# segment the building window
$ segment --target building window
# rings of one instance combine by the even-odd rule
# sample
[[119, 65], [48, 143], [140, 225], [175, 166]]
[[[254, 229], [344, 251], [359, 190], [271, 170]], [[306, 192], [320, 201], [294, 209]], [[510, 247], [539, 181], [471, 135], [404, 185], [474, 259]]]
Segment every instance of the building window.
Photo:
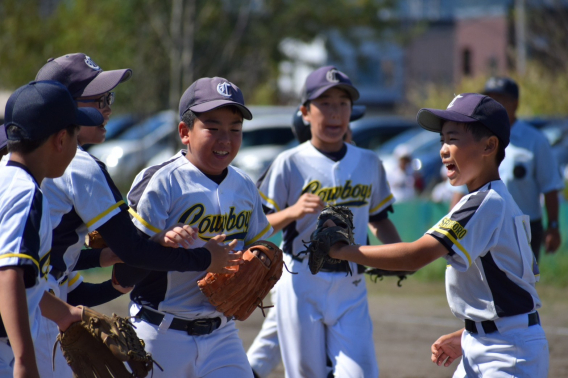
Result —
[[464, 76], [471, 76], [472, 74], [472, 54], [470, 49], [469, 48], [465, 48], [462, 52], [462, 72]]

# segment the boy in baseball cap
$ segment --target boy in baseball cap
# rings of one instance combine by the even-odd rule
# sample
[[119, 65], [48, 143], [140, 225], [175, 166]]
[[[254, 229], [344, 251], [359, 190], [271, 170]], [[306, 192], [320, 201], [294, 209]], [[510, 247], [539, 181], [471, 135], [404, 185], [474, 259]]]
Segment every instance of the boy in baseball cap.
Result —
[[4, 124], [0, 125], [0, 158], [7, 154], [7, 138]]
[[[383, 167], [376, 154], [344, 142], [344, 137], [348, 129], [354, 101], [359, 98], [359, 93], [347, 75], [333, 66], [323, 66], [308, 74], [302, 93], [302, 117], [311, 127], [311, 140], [280, 154], [257, 184], [268, 220], [276, 231], [282, 230], [284, 259], [290, 270], [298, 275], [283, 275], [272, 298], [276, 302], [248, 353], [249, 360], [258, 377], [268, 376], [278, 358], [278, 344], [288, 377], [324, 377], [330, 374], [339, 377], [377, 377], [379, 372], [372, 335], [372, 322], [369, 315], [363, 266], [346, 262], [339, 264], [327, 264], [322, 275], [314, 276], [309, 272], [303, 241], [308, 240], [315, 229], [319, 212], [327, 204], [348, 206], [353, 210], [355, 227], [365, 231], [369, 224], [375, 235], [384, 243], [400, 242], [400, 238], [388, 215], [394, 199], [388, 185]], [[367, 234], [363, 232], [356, 234], [356, 243], [367, 244]]]
[[[243, 119], [252, 119], [252, 114], [245, 105], [242, 92], [236, 85], [221, 77], [200, 78], [186, 90], [179, 103], [180, 122], [178, 128], [180, 139], [187, 149], [181, 151], [163, 164], [147, 168], [138, 174], [128, 195], [128, 199], [134, 218], [133, 222], [141, 232], [151, 237], [160, 230], [180, 222], [193, 227], [197, 237], [192, 245], [199, 248], [208, 240], [224, 241], [226, 235], [227, 246], [236, 251], [244, 250], [255, 241], [268, 238], [273, 231], [263, 212], [260, 197], [255, 185], [247, 175], [230, 164], [241, 146]], [[122, 285], [136, 284], [131, 294], [130, 314], [135, 317], [134, 323], [138, 336], [145, 340], [147, 350], [165, 367], [164, 372], [154, 371], [156, 377], [252, 377], [252, 372], [234, 322], [216, 310], [198, 288], [197, 282], [206, 272], [176, 272], [140, 271], [123, 265], [116, 266], [115, 277]]]
[[103, 123], [103, 116], [94, 109], [78, 109], [71, 95], [62, 84], [51, 81], [38, 81], [30, 83], [13, 92], [6, 105], [5, 122], [8, 149], [11, 154], [7, 166], [0, 170], [0, 278], [0, 310], [1, 316], [0, 337], [0, 376], [39, 376], [35, 357], [33, 340], [37, 338], [40, 328], [37, 319], [39, 312], [57, 324], [60, 330], [64, 330], [73, 322], [81, 320], [81, 309], [66, 304], [47, 292], [46, 279], [49, 269], [51, 242], [51, 225], [47, 198], [43, 196], [40, 186], [44, 179], [61, 176], [75, 154], [77, 146], [76, 132], [79, 126], [97, 126]]
[[499, 167], [510, 137], [510, 126], [506, 110], [496, 101], [482, 94], [467, 93], [456, 96], [446, 109], [420, 109], [416, 119], [423, 128], [440, 134], [442, 144], [440, 154], [447, 171], [447, 177], [452, 185], [466, 185], [469, 191], [452, 210], [416, 242], [370, 247], [334, 245], [329, 253], [332, 258], [344, 259], [388, 270], [416, 270], [443, 256], [447, 261], [446, 288], [449, 305], [455, 316], [464, 321], [465, 328], [439, 338], [432, 346], [431, 360], [438, 365], [449, 366], [456, 358], [463, 356], [454, 377], [487, 376], [495, 377], [508, 376], [547, 377], [549, 361], [548, 344], [536, 310], [542, 306], [535, 288], [539, 275], [537, 263], [530, 247], [529, 217], [523, 214], [499, 177]]

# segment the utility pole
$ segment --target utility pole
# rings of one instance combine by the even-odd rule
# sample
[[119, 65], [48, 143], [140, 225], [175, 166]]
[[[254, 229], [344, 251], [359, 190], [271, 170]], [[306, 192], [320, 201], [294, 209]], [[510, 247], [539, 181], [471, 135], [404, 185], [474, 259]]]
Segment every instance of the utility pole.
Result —
[[517, 63], [517, 73], [521, 76], [525, 75], [526, 67], [527, 52], [526, 49], [526, 28], [525, 5], [525, 0], [515, 0], [515, 27]]

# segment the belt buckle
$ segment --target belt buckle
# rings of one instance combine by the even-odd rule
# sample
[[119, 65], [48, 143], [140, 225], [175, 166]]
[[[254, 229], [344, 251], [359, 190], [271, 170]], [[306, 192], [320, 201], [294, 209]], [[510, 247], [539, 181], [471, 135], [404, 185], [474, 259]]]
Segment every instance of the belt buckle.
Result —
[[188, 325], [187, 331], [189, 335], [204, 335], [209, 334], [213, 332], [213, 323], [211, 320], [207, 319], [196, 319], [198, 320], [191, 321]]

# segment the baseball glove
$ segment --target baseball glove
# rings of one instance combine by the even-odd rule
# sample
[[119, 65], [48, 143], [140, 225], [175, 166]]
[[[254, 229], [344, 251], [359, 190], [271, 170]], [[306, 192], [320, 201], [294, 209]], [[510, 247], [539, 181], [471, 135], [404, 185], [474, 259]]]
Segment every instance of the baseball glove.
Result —
[[[132, 325], [127, 318], [120, 317], [115, 314], [109, 317], [82, 305], [82, 321], [73, 323], [66, 331], [59, 333], [54, 349], [59, 342], [64, 357], [74, 373], [74, 377], [119, 378], [146, 377], [153, 367], [154, 362], [150, 354], [146, 353], [143, 340], [138, 338]], [[128, 363], [132, 373], [126, 369], [124, 362]]]
[[272, 306], [263, 306], [263, 300], [281, 276], [283, 267], [282, 251], [273, 243], [261, 240], [254, 243], [244, 252], [243, 257], [244, 263], [238, 266], [235, 273], [229, 274], [208, 273], [204, 278], [198, 281], [199, 288], [217, 310], [228, 317], [233, 317], [237, 320], [245, 320], [249, 317], [256, 307], [260, 307], [264, 313], [264, 308]]
[[102, 248], [100, 249], [107, 247], [107, 245], [105, 241], [98, 231], [94, 230], [85, 237], [85, 243], [88, 247], [97, 249]]
[[411, 271], [391, 271], [375, 268], [368, 267], [364, 273], [369, 275], [371, 280], [376, 283], [378, 279], [383, 280], [384, 277], [393, 276], [400, 278], [397, 283], [398, 286], [401, 287], [401, 282], [407, 278], [407, 276], [415, 273]]
[[[316, 229], [312, 234], [309, 242], [303, 242], [307, 249], [303, 253], [307, 253], [309, 258], [308, 263], [311, 273], [315, 275], [319, 272], [325, 263], [338, 264], [346, 264], [347, 272], [352, 274], [348, 261], [334, 259], [329, 256], [330, 247], [340, 241], [349, 245], [354, 244], [353, 227], [353, 215], [350, 209], [344, 206], [328, 206], [323, 209], [317, 220]], [[336, 226], [328, 227], [323, 225], [328, 220], [332, 220]]]

